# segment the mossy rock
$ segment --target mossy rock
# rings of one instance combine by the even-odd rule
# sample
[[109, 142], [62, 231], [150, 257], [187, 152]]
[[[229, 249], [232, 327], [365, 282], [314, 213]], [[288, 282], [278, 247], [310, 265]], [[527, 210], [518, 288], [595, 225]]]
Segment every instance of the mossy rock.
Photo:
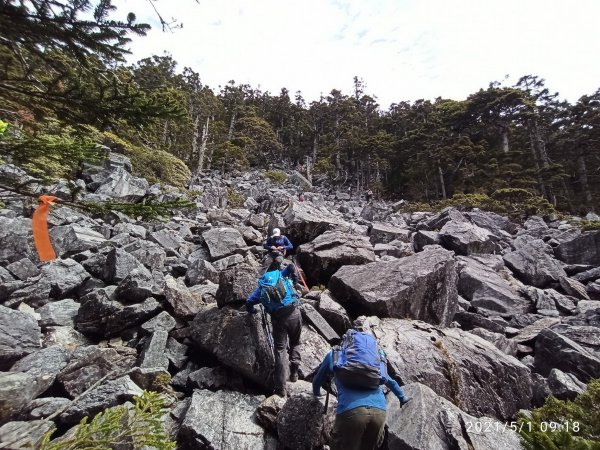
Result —
[[285, 173], [281, 171], [274, 171], [270, 170], [265, 173], [265, 177], [276, 183], [281, 184], [285, 183], [288, 179], [288, 175]]

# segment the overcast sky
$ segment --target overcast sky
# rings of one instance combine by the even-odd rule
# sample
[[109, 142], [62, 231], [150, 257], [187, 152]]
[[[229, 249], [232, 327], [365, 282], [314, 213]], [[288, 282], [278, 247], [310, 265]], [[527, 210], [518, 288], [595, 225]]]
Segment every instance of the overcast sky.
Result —
[[336, 88], [350, 95], [353, 91], [353, 77], [357, 76], [366, 82], [366, 94], [375, 95], [384, 110], [393, 102], [441, 97], [460, 100], [495, 80], [501, 81], [509, 74], [506, 84], [513, 84], [521, 75], [532, 74], [545, 78], [547, 87], [572, 102], [600, 87], [600, 40], [597, 36], [600, 0], [296, 0], [159, 0], [154, 3], [165, 19], [172, 17], [183, 23], [183, 29], [162, 33], [148, 0], [115, 0], [119, 12], [135, 12], [139, 20], [154, 25], [147, 37], [133, 39], [131, 61], [155, 54], [170, 53], [179, 64], [179, 70], [188, 65], [199, 73], [203, 82], [216, 90], [231, 79], [276, 94], [285, 86], [293, 94], [299, 89], [308, 103]]

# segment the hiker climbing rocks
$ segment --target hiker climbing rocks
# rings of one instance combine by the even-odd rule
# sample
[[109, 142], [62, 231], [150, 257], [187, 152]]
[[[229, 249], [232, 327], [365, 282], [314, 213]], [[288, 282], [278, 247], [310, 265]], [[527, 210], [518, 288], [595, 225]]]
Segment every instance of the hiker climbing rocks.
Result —
[[298, 295], [293, 289], [290, 278], [296, 273], [294, 264], [290, 264], [283, 270], [279, 270], [276, 262], [258, 281], [258, 288], [246, 299], [246, 306], [249, 313], [253, 314], [257, 312], [254, 305], [261, 303], [265, 311], [270, 314], [273, 331], [275, 369], [274, 394], [285, 397], [286, 374], [285, 359], [289, 339], [290, 382], [298, 381], [298, 371], [301, 360], [299, 348], [302, 325], [301, 313], [297, 305]]
[[281, 234], [280, 228], [274, 228], [271, 236], [264, 242], [263, 247], [268, 251], [263, 261], [263, 266], [261, 274], [264, 274], [275, 262], [280, 266], [276, 267], [279, 269], [286, 254], [293, 249], [293, 246], [287, 237]]
[[335, 421], [332, 436], [331, 450], [370, 450], [378, 448], [382, 443], [384, 436], [384, 427], [386, 419], [386, 401], [381, 385], [385, 384], [399, 399], [401, 406], [409, 401], [399, 384], [387, 375], [387, 360], [384, 353], [379, 347], [374, 337], [356, 330], [349, 330], [344, 336], [340, 345], [329, 352], [322, 362], [313, 381], [313, 395], [320, 396], [320, 387], [333, 377], [338, 391], [338, 401]]
[[298, 198], [299, 202], [304, 202], [305, 200], [305, 196], [303, 191], [300, 191], [298, 194]]

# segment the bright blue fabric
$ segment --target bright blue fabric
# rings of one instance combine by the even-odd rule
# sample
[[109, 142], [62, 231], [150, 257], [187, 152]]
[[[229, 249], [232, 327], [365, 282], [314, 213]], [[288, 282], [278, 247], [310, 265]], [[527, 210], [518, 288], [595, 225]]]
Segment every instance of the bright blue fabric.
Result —
[[288, 252], [293, 249], [293, 245], [286, 236], [282, 235], [281, 236], [268, 238], [262, 246], [267, 250], [271, 250], [271, 246], [279, 247], [283, 247]]
[[337, 357], [336, 368], [355, 367], [361, 367], [366, 366], [378, 368], [380, 373], [380, 383], [384, 383], [387, 378], [387, 366], [384, 359], [381, 358], [380, 350], [374, 337], [368, 334], [353, 330], [349, 330], [342, 341], [341, 347]]
[[[334, 377], [338, 393], [337, 415], [358, 407], [367, 406], [377, 408], [386, 411], [386, 401], [385, 396], [381, 387], [374, 389], [357, 389], [346, 386]], [[320, 396], [320, 388], [326, 382], [327, 378], [333, 376], [333, 355], [330, 351], [322, 362], [312, 382], [314, 396]], [[397, 397], [402, 403], [407, 399], [402, 389], [397, 382], [388, 376], [385, 384]]]
[[[282, 303], [268, 302], [261, 299], [261, 288], [260, 286], [254, 290], [246, 300], [246, 305], [254, 305], [262, 303], [266, 311], [270, 314], [279, 309], [290, 304], [297, 299], [297, 293], [291, 288], [289, 280], [285, 280], [288, 287], [287, 294]], [[265, 273], [263, 277], [270, 273], [277, 272], [283, 278], [291, 276], [293, 269], [293, 265], [289, 265], [284, 269]]]

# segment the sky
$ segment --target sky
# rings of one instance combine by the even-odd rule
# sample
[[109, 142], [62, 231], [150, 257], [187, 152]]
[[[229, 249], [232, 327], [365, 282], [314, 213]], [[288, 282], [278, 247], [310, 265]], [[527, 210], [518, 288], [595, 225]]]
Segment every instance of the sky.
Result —
[[150, 23], [153, 27], [146, 37], [135, 38], [131, 44], [130, 63], [151, 55], [169, 53], [179, 64], [178, 68], [190, 67], [200, 74], [202, 82], [217, 91], [231, 79], [277, 95], [284, 86], [293, 94], [299, 89], [307, 103], [337, 88], [347, 95], [353, 94], [353, 80], [356, 75], [365, 82], [365, 93], [375, 97], [384, 110], [392, 103], [440, 97], [461, 100], [493, 81], [503, 81], [505, 85], [512, 85], [523, 75], [532, 74], [544, 78], [551, 92], [560, 92], [560, 98], [575, 102], [583, 95], [590, 94], [600, 87], [600, 40], [597, 34], [597, 20], [600, 16], [600, 1], [593, 0], [230, 0], [157, 0], [153, 3], [165, 19], [175, 18], [184, 28], [163, 32], [148, 0], [114, 0], [119, 15], [132, 11], [141, 22]]

